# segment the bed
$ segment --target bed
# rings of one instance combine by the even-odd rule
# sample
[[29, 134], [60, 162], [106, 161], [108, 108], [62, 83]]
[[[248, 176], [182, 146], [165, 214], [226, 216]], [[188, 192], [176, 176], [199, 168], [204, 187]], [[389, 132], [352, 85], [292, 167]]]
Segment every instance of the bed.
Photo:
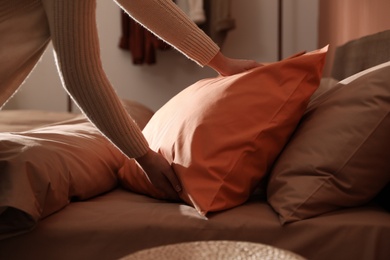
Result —
[[[123, 166], [136, 167], [102, 137], [83, 115], [57, 112], [9, 110], [0, 111], [0, 167], [1, 171], [0, 196], [0, 259], [117, 259], [140, 250], [163, 245], [194, 241], [226, 240], [262, 243], [291, 251], [309, 259], [388, 259], [390, 252], [388, 245], [390, 237], [389, 186], [390, 167], [388, 163], [390, 140], [387, 130], [390, 126], [390, 62], [385, 62], [358, 73], [340, 82], [333, 79], [323, 79], [314, 93], [310, 93], [307, 106], [297, 105], [295, 113], [302, 112], [291, 126], [291, 130], [266, 169], [267, 175], [250, 186], [253, 192], [224, 209], [219, 202], [214, 209], [204, 209], [204, 203], [185, 196], [182, 201], [175, 202], [154, 198], [159, 196], [145, 183], [133, 183]], [[153, 118], [161, 116], [161, 111], [155, 113], [145, 106], [134, 101], [124, 100], [125, 107], [147, 136], [153, 135], [147, 125], [159, 126], [162, 122]], [[243, 179], [249, 170], [241, 166], [238, 170]], [[243, 83], [239, 80], [234, 80], [231, 84]], [[13, 201], [7, 201], [8, 197], [17, 198]], [[153, 143], [154, 135], [148, 140]], [[174, 101], [170, 106], [178, 106]]]

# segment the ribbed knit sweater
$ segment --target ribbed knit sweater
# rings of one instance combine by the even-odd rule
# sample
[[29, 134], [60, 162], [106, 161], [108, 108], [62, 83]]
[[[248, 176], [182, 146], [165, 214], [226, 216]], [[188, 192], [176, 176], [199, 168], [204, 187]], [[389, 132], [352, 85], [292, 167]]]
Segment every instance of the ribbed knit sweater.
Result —
[[[103, 71], [100, 55], [98, 36], [96, 24], [96, 0], [1, 0], [0, 8], [0, 106], [4, 105], [25, 79], [34, 67], [45, 50], [48, 43], [52, 41], [59, 73], [64, 87], [82, 111], [99, 130], [117, 147], [129, 158], [134, 158], [144, 155], [148, 149], [148, 144], [141, 131], [122, 106], [121, 102]], [[218, 46], [201, 30], [170, 0], [118, 0], [117, 3], [136, 20], [159, 36], [185, 55], [202, 66], [208, 63], [216, 54], [219, 50]]]

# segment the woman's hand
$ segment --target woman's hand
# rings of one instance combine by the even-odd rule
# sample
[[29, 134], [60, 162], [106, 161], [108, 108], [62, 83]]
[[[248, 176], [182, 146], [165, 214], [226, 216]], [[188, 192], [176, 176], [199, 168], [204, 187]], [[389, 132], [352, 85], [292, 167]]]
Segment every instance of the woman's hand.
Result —
[[220, 52], [217, 53], [217, 54], [207, 65], [212, 68], [216, 71], [222, 76], [227, 76], [232, 75], [246, 71], [257, 67], [264, 66], [264, 65], [255, 61], [251, 60], [234, 59], [226, 57]]
[[161, 155], [149, 149], [149, 151], [143, 156], [136, 159], [144, 171], [149, 180], [159, 191], [163, 193], [166, 199], [175, 200], [179, 200], [178, 192], [182, 191], [181, 190], [181, 186], [179, 180], [173, 170], [171, 166], [165, 158]]

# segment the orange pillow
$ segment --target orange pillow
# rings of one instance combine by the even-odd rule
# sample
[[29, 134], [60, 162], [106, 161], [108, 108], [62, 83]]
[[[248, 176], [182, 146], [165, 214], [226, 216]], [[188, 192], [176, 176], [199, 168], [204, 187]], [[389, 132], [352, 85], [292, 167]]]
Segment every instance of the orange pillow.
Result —
[[[233, 76], [204, 79], [187, 88], [174, 97], [156, 112], [143, 131], [152, 149], [162, 154], [172, 165], [183, 186], [180, 196], [184, 201], [193, 206], [202, 214], [228, 209], [244, 203], [267, 173], [302, 117], [310, 97], [319, 85], [327, 48], [278, 62]], [[127, 161], [119, 172], [119, 177], [123, 185], [133, 191], [159, 198], [164, 198], [148, 181], [143, 172], [134, 161]]]

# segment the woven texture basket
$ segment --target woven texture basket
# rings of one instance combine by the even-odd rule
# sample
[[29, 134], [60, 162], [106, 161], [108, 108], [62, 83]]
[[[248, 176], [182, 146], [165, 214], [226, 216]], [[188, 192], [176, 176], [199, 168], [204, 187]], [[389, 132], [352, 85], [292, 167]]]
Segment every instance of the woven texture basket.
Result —
[[256, 243], [233, 241], [201, 241], [197, 242], [191, 242], [167, 245], [139, 251], [121, 259], [124, 260], [143, 260], [148, 259], [171, 260], [175, 260], [210, 259], [217, 260], [221, 259], [225, 260], [234, 259], [271, 259], [276, 260], [280, 259], [287, 260], [303, 260], [304, 258], [294, 253], [274, 247], [262, 244]]

